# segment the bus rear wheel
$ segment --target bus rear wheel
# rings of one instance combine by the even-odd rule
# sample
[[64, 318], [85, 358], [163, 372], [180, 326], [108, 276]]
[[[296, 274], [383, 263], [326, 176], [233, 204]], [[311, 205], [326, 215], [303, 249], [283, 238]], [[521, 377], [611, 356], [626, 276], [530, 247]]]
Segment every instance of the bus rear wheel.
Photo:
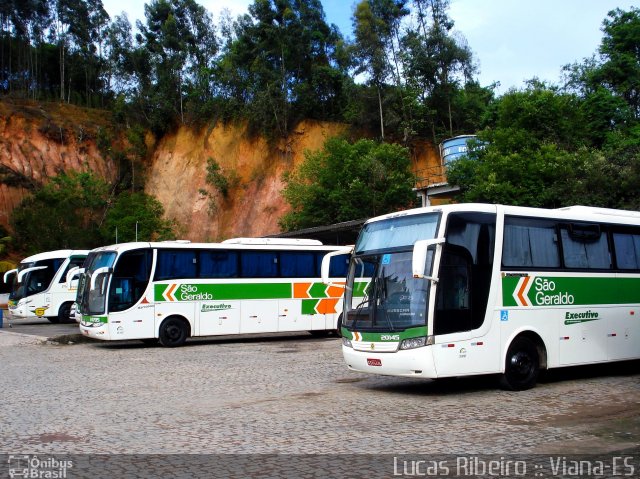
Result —
[[159, 341], [162, 346], [169, 347], [174, 347], [181, 346], [186, 340], [189, 334], [189, 330], [187, 325], [184, 320], [176, 317], [171, 317], [164, 320], [160, 327], [159, 334]]
[[505, 362], [505, 371], [501, 379], [501, 384], [503, 388], [516, 391], [529, 389], [535, 386], [539, 374], [540, 366], [540, 360], [538, 351], [535, 344], [530, 340], [524, 337], [520, 337], [515, 339], [509, 347]]

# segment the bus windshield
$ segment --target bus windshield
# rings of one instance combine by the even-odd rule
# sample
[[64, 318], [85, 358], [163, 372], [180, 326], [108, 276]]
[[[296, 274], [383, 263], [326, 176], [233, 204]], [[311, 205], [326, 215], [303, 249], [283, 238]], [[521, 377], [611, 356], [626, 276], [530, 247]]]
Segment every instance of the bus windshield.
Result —
[[82, 314], [102, 314], [105, 312], [106, 295], [106, 287], [109, 278], [109, 274], [98, 274], [94, 281], [91, 280], [95, 272], [103, 268], [113, 268], [116, 257], [116, 252], [110, 251], [102, 252], [90, 253], [85, 263], [85, 272], [81, 275], [78, 286], [77, 299], [79, 310]]
[[[402, 331], [408, 328], [426, 325], [429, 290], [429, 281], [414, 278], [412, 271], [412, 251], [414, 243], [419, 240], [435, 238], [440, 216], [439, 212], [424, 215], [415, 215], [389, 219], [365, 225], [358, 239], [347, 277], [347, 287], [343, 327], [353, 331]], [[425, 273], [431, 273], [433, 254], [429, 252], [425, 266]]]
[[[49, 287], [52, 280], [61, 265], [65, 259], [50, 259], [26, 263], [21, 263], [18, 268], [17, 273], [13, 275], [12, 284], [12, 288], [9, 297], [10, 300], [16, 302], [28, 296], [46, 291]], [[20, 282], [18, 282], [19, 275], [26, 270], [31, 270], [23, 274]]]
[[430, 213], [426, 214], [414, 215], [392, 218], [365, 224], [360, 234], [355, 246], [354, 251], [356, 255], [385, 250], [401, 248], [411, 248], [419, 240], [434, 239], [436, 233], [440, 217], [440, 213]]

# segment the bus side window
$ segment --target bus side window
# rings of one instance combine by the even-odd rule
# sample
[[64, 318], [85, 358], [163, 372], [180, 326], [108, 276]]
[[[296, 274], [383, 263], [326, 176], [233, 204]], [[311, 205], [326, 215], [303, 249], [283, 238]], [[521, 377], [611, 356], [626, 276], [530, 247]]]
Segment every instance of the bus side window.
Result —
[[640, 234], [622, 233], [613, 233], [613, 241], [615, 248], [616, 259], [618, 268], [624, 270], [640, 270]]
[[[60, 277], [58, 282], [61, 283], [65, 283], [67, 274], [71, 268], [80, 267], [84, 264], [85, 259], [83, 258], [71, 258], [70, 262], [69, 263]], [[76, 278], [77, 280], [77, 275]]]
[[196, 252], [192, 250], [159, 250], [155, 276], [155, 280], [164, 280], [188, 278], [196, 277], [196, 271], [197, 265]]
[[560, 258], [555, 223], [550, 221], [521, 218], [505, 217], [505, 224], [502, 263], [503, 267], [519, 269], [544, 268], [560, 268]]
[[271, 251], [243, 251], [241, 254], [241, 277], [248, 278], [255, 278], [278, 277], [278, 257], [277, 252]]
[[566, 225], [561, 228], [561, 234], [564, 264], [566, 268], [587, 269], [611, 269], [611, 257], [609, 253], [607, 238], [606, 234], [602, 233], [597, 225]]
[[280, 269], [281, 277], [302, 278], [311, 278], [315, 276], [315, 255], [311, 252], [297, 252], [281, 251], [279, 255], [280, 257]]
[[200, 265], [199, 278], [234, 278], [238, 277], [238, 253], [233, 251], [217, 250], [199, 251]]
[[350, 256], [349, 254], [345, 254], [334, 257], [330, 264], [330, 269], [329, 276], [335, 278], [346, 278], [349, 264]]

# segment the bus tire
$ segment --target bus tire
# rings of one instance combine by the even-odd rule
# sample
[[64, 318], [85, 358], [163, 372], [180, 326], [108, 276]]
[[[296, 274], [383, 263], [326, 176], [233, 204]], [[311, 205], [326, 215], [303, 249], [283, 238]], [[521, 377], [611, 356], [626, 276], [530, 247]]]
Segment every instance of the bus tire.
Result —
[[189, 335], [189, 328], [186, 321], [178, 317], [169, 317], [164, 320], [160, 326], [159, 333], [159, 341], [162, 346], [167, 347], [177, 347], [183, 345]]
[[341, 331], [342, 325], [343, 313], [340, 313], [338, 317], [337, 323], [336, 332], [337, 337], [342, 337]]
[[511, 344], [508, 349], [505, 361], [505, 371], [501, 378], [501, 385], [504, 389], [516, 391], [526, 390], [535, 386], [540, 370], [540, 357], [536, 345], [529, 339], [525, 337], [517, 337]]
[[71, 315], [71, 310], [72, 302], [66, 302], [61, 305], [59, 309], [57, 318], [59, 323], [75, 323], [75, 318], [71, 318], [70, 313]]

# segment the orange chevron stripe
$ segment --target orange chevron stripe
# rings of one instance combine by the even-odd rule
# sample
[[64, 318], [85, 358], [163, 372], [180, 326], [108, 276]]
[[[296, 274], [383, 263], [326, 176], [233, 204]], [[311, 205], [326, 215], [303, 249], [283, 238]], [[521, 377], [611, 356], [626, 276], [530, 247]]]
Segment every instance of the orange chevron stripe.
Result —
[[525, 298], [523, 294], [526, 289], [527, 286], [529, 281], [530, 281], [531, 277], [527, 276], [522, 283], [521, 287], [518, 292], [517, 296], [520, 301], [522, 306], [526, 306], [528, 303], [527, 299]]
[[336, 313], [336, 305], [340, 299], [328, 298], [330, 299], [323, 299], [319, 301], [316, 307], [316, 311], [320, 314], [327, 314]]
[[303, 299], [310, 298], [310, 296], [308, 292], [310, 287], [312, 283], [293, 283], [293, 297], [296, 298], [301, 298]]
[[167, 298], [171, 301], [174, 301], [173, 297], [173, 293], [177, 288], [178, 285], [176, 284], [172, 284], [166, 294]]
[[[337, 286], [329, 286], [326, 291], [327, 296], [331, 298], [338, 298], [342, 297], [343, 293], [344, 293], [345, 289]], [[338, 284], [345, 284], [345, 282], [338, 282], [340, 283], [335, 283]]]

